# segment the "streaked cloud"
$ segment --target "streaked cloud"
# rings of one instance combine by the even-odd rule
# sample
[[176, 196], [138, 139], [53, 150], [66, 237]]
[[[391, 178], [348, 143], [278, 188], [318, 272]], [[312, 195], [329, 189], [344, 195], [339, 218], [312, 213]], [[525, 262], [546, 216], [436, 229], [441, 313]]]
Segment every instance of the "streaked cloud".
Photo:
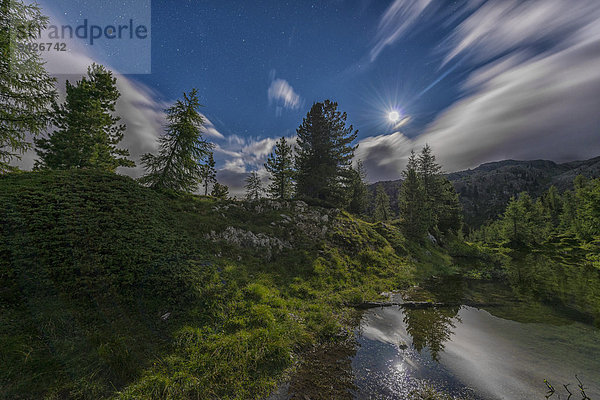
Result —
[[203, 134], [209, 138], [218, 139], [224, 139], [225, 137], [222, 133], [217, 130], [214, 125], [208, 118], [206, 115], [202, 114], [202, 116], [204, 120], [204, 128], [202, 132]]
[[270, 103], [275, 103], [277, 106], [282, 107], [289, 109], [298, 109], [301, 104], [301, 99], [299, 95], [295, 92], [293, 88], [286, 80], [277, 78], [279, 79], [273, 79], [268, 89], [268, 98]]
[[355, 159], [359, 159], [363, 161], [366, 170], [368, 174], [368, 180], [372, 182], [383, 180], [394, 180], [399, 178], [399, 172], [404, 168], [408, 154], [414, 145], [412, 141], [400, 132], [395, 132], [391, 134], [371, 137], [361, 140], [355, 154]]
[[246, 165], [243, 160], [242, 158], [232, 158], [234, 159], [226, 160], [224, 166], [221, 170], [239, 173], [245, 173], [246, 171]]
[[415, 25], [425, 9], [431, 4], [432, 0], [395, 0], [386, 10], [380, 19], [374, 44], [370, 52], [370, 61], [373, 62], [385, 47], [393, 44], [403, 36], [411, 28]]
[[426, 142], [431, 145], [446, 169], [450, 171], [474, 167], [482, 163], [505, 159], [550, 159], [558, 162], [590, 158], [600, 154], [600, 112], [600, 3], [594, 0], [569, 1], [565, 0], [530, 0], [523, 2], [511, 1], [501, 2], [489, 1], [477, 6], [454, 30], [444, 45], [443, 63], [460, 56], [472, 71], [462, 85], [463, 96], [444, 111], [417, 137], [410, 139], [398, 132], [391, 134], [364, 139], [360, 144], [357, 156], [365, 162], [371, 180], [397, 179], [405, 165], [407, 156], [411, 149], [420, 149]]
[[443, 61], [447, 62], [463, 53], [476, 62], [484, 62], [505, 54], [529, 49], [532, 56], [538, 53], [537, 48], [541, 46], [563, 49], [575, 44], [574, 40], [585, 40], [584, 36], [578, 38], [578, 33], [597, 26], [600, 3], [594, 0], [579, 0], [575, 2], [567, 0], [529, 0], [520, 2], [514, 1], [490, 1], [486, 2], [455, 28], [445, 44], [449, 51]]

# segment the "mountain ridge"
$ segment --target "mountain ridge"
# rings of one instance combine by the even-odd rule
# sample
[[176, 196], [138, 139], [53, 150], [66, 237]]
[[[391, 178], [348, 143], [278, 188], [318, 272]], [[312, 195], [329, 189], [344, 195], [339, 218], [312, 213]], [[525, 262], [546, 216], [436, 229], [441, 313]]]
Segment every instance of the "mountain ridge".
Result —
[[[537, 197], [554, 185], [561, 192], [572, 188], [574, 178], [578, 175], [583, 175], [588, 178], [600, 177], [600, 156], [586, 160], [581, 160], [559, 163], [549, 160], [506, 160], [484, 163], [475, 168], [445, 174], [455, 187], [464, 210], [466, 224], [471, 227], [477, 227], [494, 218], [504, 211], [504, 207], [511, 197], [523, 191], [528, 191], [533, 197]], [[402, 179], [392, 181], [381, 181], [369, 185], [370, 191], [374, 193], [376, 186], [382, 184], [390, 197], [393, 212], [398, 212], [397, 203], [398, 191], [402, 183]]]

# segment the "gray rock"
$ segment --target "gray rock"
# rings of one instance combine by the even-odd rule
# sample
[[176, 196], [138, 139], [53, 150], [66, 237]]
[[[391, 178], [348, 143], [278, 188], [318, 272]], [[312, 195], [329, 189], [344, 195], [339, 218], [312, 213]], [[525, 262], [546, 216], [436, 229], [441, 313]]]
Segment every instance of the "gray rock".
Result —
[[261, 233], [256, 234], [250, 231], [246, 231], [240, 228], [229, 226], [222, 232], [217, 234], [213, 231], [207, 235], [207, 239], [214, 241], [223, 241], [240, 247], [257, 249], [261, 248], [266, 250], [265, 254], [269, 259], [273, 251], [280, 251], [286, 248], [291, 248], [290, 244], [281, 240], [278, 238]]
[[428, 233], [428, 238], [433, 244], [437, 244], [437, 240], [432, 234]]

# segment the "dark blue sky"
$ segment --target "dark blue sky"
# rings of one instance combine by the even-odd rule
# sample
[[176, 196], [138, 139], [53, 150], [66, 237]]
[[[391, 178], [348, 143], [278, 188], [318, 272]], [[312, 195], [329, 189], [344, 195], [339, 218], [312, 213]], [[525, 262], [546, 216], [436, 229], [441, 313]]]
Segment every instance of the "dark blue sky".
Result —
[[[312, 103], [327, 98], [336, 100], [359, 130], [361, 137], [386, 133], [386, 110], [397, 106], [414, 118], [407, 128], [414, 136], [442, 109], [452, 103], [457, 95], [456, 85], [460, 70], [451, 74], [441, 83], [419, 98], [418, 94], [445, 72], [440, 69], [442, 55], [435, 47], [449, 31], [433, 21], [402, 41], [384, 49], [375, 61], [370, 61], [369, 52], [373, 45], [379, 19], [391, 2], [358, 0], [350, 1], [178, 1], [176, 7], [173, 1], [154, 0], [152, 6], [152, 75], [136, 76], [138, 80], [155, 89], [167, 100], [173, 100], [194, 86], [199, 90], [205, 113], [222, 133], [257, 137], [291, 135]], [[269, 103], [267, 93], [273, 75], [286, 81], [301, 98], [301, 105], [294, 109], [285, 109], [277, 116], [274, 102]]]
[[[238, 190], [248, 172], [255, 170], [266, 180], [263, 164], [278, 136], [291, 138], [313, 102], [328, 98], [337, 101], [359, 133], [357, 156], [365, 162], [370, 181], [399, 178], [410, 151], [429, 143], [447, 171], [474, 167], [485, 162], [507, 159], [548, 159], [561, 162], [600, 155], [600, 2], [596, 0], [324, 0], [320, 1], [106, 0], [42, 0], [43, 9], [60, 22], [79, 23], [85, 18], [106, 23], [143, 17], [151, 9], [151, 74], [127, 75], [128, 69], [142, 67], [149, 59], [143, 41], [99, 41], [95, 46], [75, 45], [69, 54], [48, 54], [53, 73], [66, 75], [72, 66], [84, 67], [93, 61], [106, 62], [117, 73], [122, 97], [118, 110], [128, 128], [124, 142], [136, 160], [145, 152], [155, 150], [157, 136], [163, 133], [163, 109], [191, 88], [198, 88], [208, 122], [207, 135], [214, 141], [219, 179]], [[406, 118], [401, 125], [389, 123], [388, 113], [394, 109]], [[128, 174], [138, 175], [144, 172], [139, 168]]]

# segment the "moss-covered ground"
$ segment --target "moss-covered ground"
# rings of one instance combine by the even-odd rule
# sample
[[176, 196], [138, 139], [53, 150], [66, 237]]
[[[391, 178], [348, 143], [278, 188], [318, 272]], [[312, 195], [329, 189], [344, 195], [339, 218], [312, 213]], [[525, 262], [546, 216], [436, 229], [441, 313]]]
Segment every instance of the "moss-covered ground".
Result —
[[[0, 399], [249, 399], [265, 397], [306, 352], [318, 345], [348, 339], [349, 304], [376, 298], [383, 291], [405, 287], [413, 282], [417, 275], [450, 268], [450, 257], [433, 244], [417, 245], [407, 242], [393, 225], [368, 223], [343, 212], [321, 224], [328, 229], [319, 236], [303, 225], [293, 223], [303, 215], [290, 203], [275, 208], [272, 202], [249, 204], [144, 189], [130, 178], [95, 171], [25, 172], [0, 176]], [[281, 239], [290, 246], [268, 252], [262, 246], [243, 246], [207, 239], [210, 232], [220, 233], [229, 226]], [[310, 209], [314, 215], [333, 215], [328, 210]]]

